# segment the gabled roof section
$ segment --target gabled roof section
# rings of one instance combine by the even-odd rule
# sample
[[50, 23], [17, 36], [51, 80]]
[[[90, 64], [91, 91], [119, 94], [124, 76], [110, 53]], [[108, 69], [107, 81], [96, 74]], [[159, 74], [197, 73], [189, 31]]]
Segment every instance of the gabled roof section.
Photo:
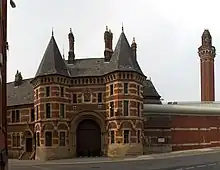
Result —
[[122, 32], [120, 36], [114, 51], [111, 58], [109, 65], [109, 71], [118, 71], [116, 70], [123, 71], [133, 71], [137, 72], [141, 74], [143, 74], [140, 67], [138, 63], [133, 55], [132, 49], [131, 48], [125, 35], [123, 31]]
[[17, 86], [15, 86], [14, 82], [7, 83], [7, 106], [23, 105], [26, 104], [33, 104], [34, 102], [34, 96], [33, 89], [34, 91], [32, 84], [30, 83], [32, 79], [32, 78], [30, 79], [26, 79], [22, 80], [22, 83]]
[[68, 70], [64, 61], [62, 57], [56, 42], [54, 37], [52, 33], [52, 36], [47, 47], [45, 52], [38, 69], [36, 74], [35, 77], [47, 75], [56, 74], [65, 76], [69, 76]]
[[161, 96], [159, 94], [153, 84], [151, 80], [147, 79], [143, 82], [143, 96], [146, 97], [152, 97], [159, 98], [159, 100]]

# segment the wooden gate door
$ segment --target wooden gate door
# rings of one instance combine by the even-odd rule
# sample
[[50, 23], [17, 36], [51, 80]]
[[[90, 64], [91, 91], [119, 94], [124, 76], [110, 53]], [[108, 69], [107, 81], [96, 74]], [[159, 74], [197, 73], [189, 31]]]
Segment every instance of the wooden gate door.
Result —
[[86, 119], [79, 123], [79, 124], [77, 128], [76, 136], [77, 144], [76, 146], [77, 156], [100, 156], [101, 154], [101, 132], [100, 127], [94, 120], [90, 119]]

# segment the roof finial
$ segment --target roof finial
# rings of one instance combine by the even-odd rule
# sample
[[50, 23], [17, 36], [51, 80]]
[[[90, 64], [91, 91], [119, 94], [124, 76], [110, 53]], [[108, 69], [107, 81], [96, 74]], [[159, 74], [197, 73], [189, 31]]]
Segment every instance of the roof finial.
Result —
[[64, 49], [64, 44], [63, 47], [63, 58], [65, 61]]
[[70, 33], [72, 33], [72, 28], [70, 28]]
[[133, 37], [133, 39], [132, 43], [135, 43], [135, 37]]
[[52, 36], [54, 36], [54, 31], [52, 26]]
[[124, 28], [123, 23], [122, 21], [122, 32], [124, 32]]
[[106, 26], [106, 31], [108, 31], [108, 26]]

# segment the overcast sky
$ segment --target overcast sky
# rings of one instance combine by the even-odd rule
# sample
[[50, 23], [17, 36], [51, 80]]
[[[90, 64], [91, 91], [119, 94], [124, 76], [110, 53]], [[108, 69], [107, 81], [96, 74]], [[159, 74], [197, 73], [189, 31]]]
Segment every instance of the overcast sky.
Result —
[[213, 45], [217, 48], [217, 53], [215, 67], [216, 100], [220, 100], [220, 73], [220, 57], [218, 56], [220, 47], [220, 28], [219, 19], [220, 13], [218, 0], [123, 0], [20, 0], [16, 0], [17, 8], [13, 9], [9, 8], [8, 24], [9, 28], [8, 37], [9, 44], [8, 65], [8, 81], [13, 81], [17, 69], [22, 72], [24, 78], [34, 77], [45, 50], [51, 36], [51, 31], [53, 26], [55, 38], [62, 53], [64, 48], [66, 58], [68, 51], [68, 40], [67, 36], [71, 27], [75, 37], [75, 48], [76, 58], [103, 57], [104, 45], [104, 33], [106, 25], [111, 29], [114, 35], [114, 47], [121, 33], [122, 21], [124, 26], [124, 31], [130, 43], [135, 36], [138, 47], [138, 61], [144, 73], [151, 79], [159, 93], [165, 101], [200, 101], [200, 66], [197, 50], [201, 43], [201, 35], [205, 27], [209, 29], [213, 38]]

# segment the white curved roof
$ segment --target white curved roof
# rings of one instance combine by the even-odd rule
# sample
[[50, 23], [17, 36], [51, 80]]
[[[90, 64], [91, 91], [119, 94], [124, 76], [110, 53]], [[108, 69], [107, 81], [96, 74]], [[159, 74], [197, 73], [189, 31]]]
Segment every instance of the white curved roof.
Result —
[[144, 114], [163, 114], [170, 115], [168, 114], [175, 115], [199, 115], [203, 116], [205, 115], [210, 116], [214, 116], [219, 115], [220, 117], [220, 103], [217, 105], [213, 106], [212, 104], [208, 104], [188, 105], [169, 104], [155, 105], [157, 104], [144, 104]]
[[220, 107], [220, 101], [201, 101], [203, 102], [199, 101], [194, 101], [186, 102], [182, 101], [178, 102], [177, 101], [174, 101], [170, 102], [164, 103], [164, 105], [169, 104], [170, 106], [170, 104], [174, 105], [172, 104], [178, 105], [182, 105], [193, 106], [208, 107]]

